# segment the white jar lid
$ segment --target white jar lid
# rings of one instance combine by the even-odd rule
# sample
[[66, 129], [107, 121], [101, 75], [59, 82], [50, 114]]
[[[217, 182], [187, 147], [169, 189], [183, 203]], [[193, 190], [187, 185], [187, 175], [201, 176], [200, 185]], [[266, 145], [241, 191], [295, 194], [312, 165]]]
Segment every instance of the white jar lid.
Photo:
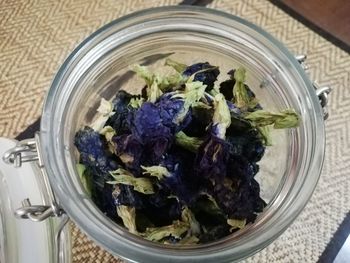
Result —
[[[55, 255], [55, 243], [54, 236], [59, 220], [51, 218], [41, 222], [33, 222], [28, 219], [19, 219], [14, 216], [14, 211], [21, 206], [22, 200], [29, 198], [33, 205], [42, 205], [45, 201], [40, 182], [38, 180], [39, 170], [34, 163], [23, 163], [21, 167], [17, 168], [12, 165], [5, 163], [2, 159], [3, 154], [8, 150], [16, 145], [16, 141], [5, 138], [0, 138], [0, 262], [5, 263], [9, 262], [14, 263], [48, 263], [57, 262]], [[69, 237], [66, 230], [64, 235], [68, 244], [63, 245], [65, 248], [70, 247]], [[59, 262], [70, 262], [65, 255]]]

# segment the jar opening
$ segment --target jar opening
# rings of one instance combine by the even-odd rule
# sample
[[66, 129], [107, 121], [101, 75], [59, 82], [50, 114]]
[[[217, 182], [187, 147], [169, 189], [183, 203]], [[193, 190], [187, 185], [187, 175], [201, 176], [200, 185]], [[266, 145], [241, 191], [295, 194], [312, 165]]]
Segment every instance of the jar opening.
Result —
[[[128, 259], [143, 261], [161, 262], [170, 258], [175, 261], [186, 259], [196, 261], [223, 261], [245, 257], [267, 245], [288, 226], [305, 205], [313, 190], [320, 174], [324, 148], [324, 134], [322, 113], [310, 82], [297, 62], [283, 46], [262, 30], [236, 17], [217, 11], [198, 8], [167, 7], [143, 11], [114, 22], [98, 31], [87, 40], [69, 57], [60, 70], [51, 87], [46, 100], [41, 125], [41, 136], [43, 148], [47, 154], [44, 161], [54, 189], [66, 211], [81, 228], [107, 249]], [[295, 108], [302, 116], [302, 122], [299, 129], [286, 131], [274, 131], [273, 136], [275, 145], [270, 148], [261, 162], [261, 171], [258, 176], [263, 190], [263, 196], [269, 204], [253, 225], [247, 227], [226, 238], [210, 244], [182, 249], [158, 245], [135, 237], [113, 223], [102, 214], [86, 195], [76, 174], [76, 154], [73, 144], [74, 133], [80, 128], [91, 121], [101, 98], [111, 99], [117, 90], [125, 89], [134, 93], [142, 87], [142, 83], [129, 70], [130, 65], [136, 63], [144, 64], [156, 69], [163, 65], [165, 57], [170, 57], [188, 64], [205, 60], [220, 67], [222, 73], [240, 65], [247, 69], [247, 82], [256, 94], [264, 108], [271, 110], [286, 108]]]

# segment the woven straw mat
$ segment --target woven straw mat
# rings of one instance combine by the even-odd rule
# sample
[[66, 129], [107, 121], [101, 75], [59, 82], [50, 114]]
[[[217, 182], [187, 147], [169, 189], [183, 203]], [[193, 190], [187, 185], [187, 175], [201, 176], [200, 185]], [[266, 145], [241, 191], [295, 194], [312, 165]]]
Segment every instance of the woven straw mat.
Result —
[[[326, 123], [327, 137], [326, 158], [322, 175], [314, 195], [302, 213], [283, 235], [265, 249], [248, 260], [248, 262], [313, 262], [317, 260], [346, 214], [350, 209], [350, 183], [347, 179], [350, 163], [350, 56], [307, 28], [267, 1], [263, 0], [214, 0], [208, 7], [219, 9], [239, 16], [260, 26], [284, 43], [296, 54], [308, 54], [308, 62], [311, 79], [316, 80], [322, 85], [330, 85], [333, 89], [329, 103], [330, 117]], [[14, 137], [40, 117], [43, 99], [53, 77], [63, 61], [79, 42], [100, 27], [114, 19], [137, 10], [157, 6], [179, 4], [178, 0], [143, 1], [139, 0], [103, 0], [99, 1], [87, 0], [12, 0], [0, 0], [0, 136]], [[72, 222], [73, 250], [73, 262], [121, 262], [90, 241]]]

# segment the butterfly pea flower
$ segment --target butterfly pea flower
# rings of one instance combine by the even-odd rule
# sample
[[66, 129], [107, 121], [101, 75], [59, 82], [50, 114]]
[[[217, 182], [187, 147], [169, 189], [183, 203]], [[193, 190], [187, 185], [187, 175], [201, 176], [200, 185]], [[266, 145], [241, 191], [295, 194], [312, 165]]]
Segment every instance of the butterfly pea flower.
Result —
[[106, 175], [108, 176], [109, 172], [118, 168], [118, 162], [108, 150], [107, 144], [102, 135], [95, 131], [89, 127], [85, 127], [77, 132], [74, 139], [74, 144], [77, 148], [80, 154], [80, 162], [91, 170], [94, 175], [105, 177]]
[[208, 138], [201, 146], [198, 151], [196, 160], [196, 164], [197, 174], [204, 177], [208, 179], [219, 180], [224, 178], [226, 174], [226, 169], [227, 163], [229, 156], [229, 149], [230, 145], [225, 141], [226, 133], [227, 128], [231, 125], [231, 117], [230, 112], [225, 99], [222, 94], [217, 94], [215, 97], [215, 108], [213, 116], [212, 129], [210, 134]]
[[112, 138], [113, 143], [115, 148], [114, 149], [115, 154], [119, 157], [121, 161], [125, 166], [128, 169], [132, 171], [137, 173], [139, 170], [140, 165], [142, 161], [143, 155], [143, 146], [135, 136], [131, 134], [125, 134], [121, 135], [117, 135]]
[[202, 82], [205, 86], [206, 84], [206, 90], [209, 91], [214, 87], [214, 83], [217, 79], [217, 78], [220, 73], [218, 67], [213, 66], [208, 63], [208, 62], [192, 64], [193, 65], [188, 66], [170, 59], [166, 60], [166, 65], [173, 67], [176, 71], [180, 73], [184, 76], [188, 78], [192, 78], [194, 80], [192, 81], [197, 81]]
[[219, 206], [229, 218], [233, 219], [242, 220], [246, 220], [247, 223], [254, 221], [258, 213], [261, 212], [266, 205], [264, 201], [260, 197], [260, 188], [258, 183], [254, 179], [250, 180], [242, 181], [234, 190], [222, 184], [217, 184], [214, 186], [213, 195], [216, 201]]
[[174, 196], [182, 202], [190, 204], [195, 195], [195, 191], [192, 184], [191, 175], [186, 169], [179, 158], [175, 156], [169, 154], [156, 166], [142, 166], [143, 171], [144, 170], [143, 174], [158, 178], [158, 182], [159, 186], [167, 192], [170, 196]]
[[163, 96], [155, 103], [149, 102], [145, 102], [136, 110], [128, 116], [128, 121], [131, 134], [124, 136], [116, 136], [114, 140], [116, 147], [116, 154], [131, 168], [136, 168], [143, 161], [139, 159], [148, 152], [149, 154], [150, 163], [157, 163], [164, 154], [169, 148], [173, 142], [175, 134], [183, 129], [191, 121], [191, 106], [202, 98], [205, 90], [205, 85], [198, 82], [186, 83], [186, 87], [183, 92], [171, 93]]
[[118, 135], [120, 135], [128, 133], [130, 129], [127, 121], [128, 115], [135, 109], [131, 106], [129, 106], [131, 100], [133, 99], [137, 99], [137, 96], [132, 95], [125, 91], [121, 90], [119, 90], [116, 95], [114, 99], [112, 100], [113, 112], [115, 112], [107, 121], [105, 125], [106, 126], [111, 126], [115, 131]]

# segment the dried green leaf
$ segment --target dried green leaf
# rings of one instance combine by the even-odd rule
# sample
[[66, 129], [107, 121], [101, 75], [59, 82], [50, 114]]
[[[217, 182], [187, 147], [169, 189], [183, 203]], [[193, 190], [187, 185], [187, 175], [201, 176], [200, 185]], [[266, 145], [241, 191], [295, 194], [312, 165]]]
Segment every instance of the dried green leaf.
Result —
[[182, 109], [179, 113], [176, 119], [176, 122], [179, 123], [184, 119], [189, 109], [203, 97], [205, 92], [206, 84], [205, 86], [202, 82], [196, 81], [195, 82], [191, 82], [187, 83], [186, 84], [184, 92], [173, 95], [173, 98], [180, 98], [184, 100], [184, 104]]
[[116, 131], [112, 128], [114, 127], [109, 126], [105, 126], [100, 132], [100, 134], [105, 136], [106, 139], [108, 143], [112, 142], [112, 139], [115, 134], [116, 136]]
[[136, 228], [136, 211], [134, 207], [130, 207], [122, 205], [118, 205], [120, 206], [117, 206], [117, 212], [118, 216], [122, 219], [124, 225], [130, 232], [134, 234], [138, 234], [138, 232]]
[[116, 134], [116, 131], [112, 128], [114, 127], [108, 126], [106, 126], [101, 129], [100, 134], [104, 136], [107, 142], [109, 151], [113, 153], [114, 153], [115, 149], [115, 144], [112, 139]]
[[214, 85], [213, 90], [212, 88], [209, 92], [210, 95], [214, 97], [218, 94], [220, 94], [220, 91], [218, 86], [216, 85]]
[[235, 100], [234, 102], [236, 106], [242, 110], [242, 109], [247, 110], [248, 108], [252, 109], [258, 104], [258, 100], [254, 97], [249, 95], [249, 93], [247, 87], [244, 83], [246, 78], [246, 70], [242, 67], [240, 67], [236, 70], [235, 71], [234, 75], [235, 83], [233, 89], [233, 96]]
[[167, 58], [165, 62], [165, 65], [174, 68], [177, 72], [182, 73], [187, 67], [188, 66], [184, 64], [176, 61], [169, 58]]
[[265, 146], [272, 146], [272, 139], [270, 135], [270, 127], [268, 126], [263, 126], [261, 127], [257, 127], [257, 129], [261, 137], [262, 141]]
[[110, 181], [106, 183], [115, 184], [120, 184], [129, 185], [133, 186], [134, 190], [145, 194], [153, 194], [154, 192], [153, 186], [151, 180], [148, 178], [143, 178], [141, 177], [137, 178], [133, 176], [130, 172], [124, 169], [120, 168], [116, 170], [111, 172], [110, 173], [114, 179], [114, 181]]
[[182, 221], [176, 220], [178, 221], [174, 221], [172, 225], [164, 226], [163, 227], [147, 228], [145, 232], [141, 235], [145, 238], [152, 241], [159, 241], [166, 237], [172, 236], [173, 237], [177, 238], [181, 238], [181, 235], [185, 233], [189, 228], [190, 227], [188, 223], [180, 222]]
[[147, 67], [136, 64], [131, 67], [131, 70], [135, 72], [137, 75], [145, 80], [147, 86], [150, 87], [154, 81], [155, 75], [151, 72], [149, 71]]
[[171, 175], [169, 171], [165, 167], [161, 166], [153, 166], [145, 167], [147, 166], [142, 166], [140, 167], [144, 170], [143, 174], [147, 174], [151, 176], [157, 177], [159, 181], [165, 177], [169, 177]]
[[191, 245], [198, 244], [199, 240], [200, 239], [195, 236], [189, 236], [184, 238], [183, 238], [180, 240], [179, 240], [177, 244], [180, 245]]
[[97, 112], [101, 113], [103, 115], [108, 115], [110, 116], [114, 114], [113, 112], [112, 114], [113, 110], [113, 104], [109, 101], [108, 101], [103, 98], [102, 98], [99, 106], [97, 110]]
[[231, 231], [232, 231], [236, 229], [241, 229], [245, 227], [246, 223], [246, 219], [242, 220], [234, 219], [227, 219], [227, 224], [231, 226], [230, 232]]
[[195, 216], [190, 209], [186, 206], [185, 206], [182, 211], [181, 217], [182, 221], [188, 224], [189, 224], [190, 228], [187, 234], [187, 236], [199, 235], [201, 232], [200, 224], [199, 223], [196, 219]]
[[92, 175], [89, 173], [87, 173], [86, 166], [82, 164], [78, 163], [76, 166], [77, 171], [81, 182], [85, 190], [89, 197], [91, 197], [93, 183], [92, 179]]
[[162, 81], [160, 76], [157, 75], [149, 71], [147, 67], [138, 65], [134, 65], [133, 67], [132, 65], [132, 69], [137, 75], [145, 80], [147, 87], [147, 91], [148, 101], [153, 102], [155, 102], [162, 94], [162, 92], [158, 84]]
[[86, 166], [82, 164], [78, 163], [77, 165], [76, 163], [76, 167], [79, 177], [81, 178], [83, 175], [86, 169]]
[[141, 107], [141, 106], [144, 101], [144, 99], [142, 98], [131, 98], [131, 99], [128, 105], [131, 106], [131, 107], [136, 109]]
[[207, 193], [202, 193], [202, 195], [206, 196], [210, 202], [207, 206], [208, 210], [213, 211], [213, 214], [220, 214], [222, 213], [221, 210], [213, 196]]
[[152, 84], [149, 89], [148, 96], [148, 101], [149, 101], [153, 103], [157, 101], [157, 100], [163, 93], [160, 88], [158, 84], [158, 80], [155, 80]]
[[177, 73], [164, 77], [163, 80], [160, 84], [161, 91], [162, 90], [166, 90], [170, 87], [174, 87], [175, 88], [183, 84], [187, 81], [187, 77], [180, 74], [180, 73]]
[[287, 109], [285, 110], [284, 110], [279, 113], [274, 113], [263, 110], [259, 110], [252, 112], [245, 116], [245, 119], [251, 122], [253, 126], [258, 127], [266, 126], [268, 125], [272, 125], [276, 129], [291, 128], [296, 127], [299, 125], [300, 119], [299, 115], [293, 110], [291, 109]]
[[233, 93], [235, 100], [235, 105], [239, 108], [247, 107], [250, 101], [250, 99], [246, 88], [244, 84], [246, 76], [246, 70], [242, 67], [238, 67], [240, 68], [236, 69], [234, 74], [235, 82], [233, 89]]
[[109, 118], [110, 117], [116, 113], [114, 112], [113, 111], [113, 104], [103, 98], [102, 98], [98, 109], [97, 110], [98, 114], [96, 119], [95, 119], [91, 125], [91, 128], [98, 132], [100, 132], [103, 128], [105, 124]]
[[199, 102], [196, 102], [192, 104], [192, 108], [201, 108], [206, 109], [208, 110], [212, 108], [211, 106], [201, 101], [197, 101]]
[[147, 93], [148, 101], [154, 102], [164, 93], [162, 92], [167, 92], [172, 89], [176, 89], [177, 86], [179, 86], [187, 81], [187, 76], [182, 76], [179, 72], [168, 76], [161, 76], [157, 74], [150, 72], [147, 67], [138, 65], [133, 65], [132, 70], [139, 76], [145, 80], [147, 87]]
[[225, 137], [226, 131], [229, 126], [230, 126], [231, 122], [231, 114], [224, 96], [220, 93], [214, 96], [214, 109], [215, 107], [213, 118], [213, 123], [216, 127], [217, 134], [216, 135], [220, 138], [224, 139]]
[[201, 140], [200, 138], [187, 136], [184, 132], [181, 131], [175, 134], [175, 143], [180, 146], [192, 152], [197, 152], [198, 149], [203, 142], [202, 138]]

